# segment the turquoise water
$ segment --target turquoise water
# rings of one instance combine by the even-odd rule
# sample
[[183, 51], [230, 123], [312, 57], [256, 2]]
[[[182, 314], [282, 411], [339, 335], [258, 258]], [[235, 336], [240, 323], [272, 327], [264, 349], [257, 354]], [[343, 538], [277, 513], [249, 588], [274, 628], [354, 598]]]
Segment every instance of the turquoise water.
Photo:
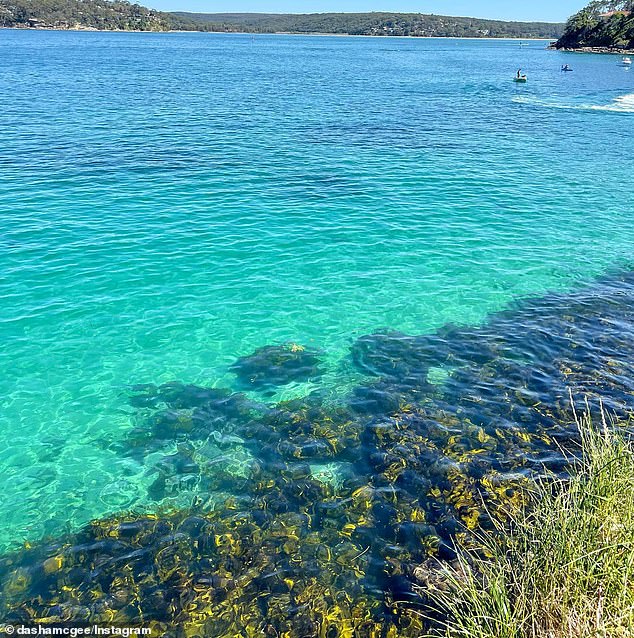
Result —
[[[473, 325], [519, 298], [575, 288], [605, 272], [631, 266], [634, 243], [631, 184], [634, 77], [611, 56], [572, 55], [546, 51], [542, 41], [520, 48], [517, 42], [190, 34], [103, 34], [0, 31], [0, 127], [0, 299], [0, 502], [2, 547], [75, 528], [93, 518], [124, 509], [156, 506], [148, 495], [154, 461], [120, 454], [136, 415], [127, 400], [131, 384], [177, 380], [220, 388], [236, 386], [229, 365], [262, 345], [292, 342], [323, 350], [325, 374], [319, 382], [287, 384], [265, 400], [302, 396], [318, 386], [342, 396], [359, 376], [349, 361], [349, 347], [357, 337], [387, 327], [417, 334], [433, 331], [448, 322]], [[236, 449], [224, 461], [239, 474], [249, 455]], [[519, 65], [530, 75], [527, 86], [510, 81]], [[558, 71], [565, 62], [575, 68], [572, 74]]]

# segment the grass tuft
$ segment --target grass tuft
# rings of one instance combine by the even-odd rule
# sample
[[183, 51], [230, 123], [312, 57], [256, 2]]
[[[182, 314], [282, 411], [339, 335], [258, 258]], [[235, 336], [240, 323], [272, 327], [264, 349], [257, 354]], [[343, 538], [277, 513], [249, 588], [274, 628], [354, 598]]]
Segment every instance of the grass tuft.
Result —
[[463, 553], [453, 566], [444, 568], [445, 587], [424, 592], [443, 618], [430, 635], [452, 638], [634, 638], [634, 450], [616, 424], [608, 428], [604, 417], [600, 428], [594, 427], [589, 417], [577, 418], [582, 440], [582, 453], [569, 478], [539, 484], [537, 497], [526, 513], [515, 517], [503, 534], [483, 536], [484, 553]]

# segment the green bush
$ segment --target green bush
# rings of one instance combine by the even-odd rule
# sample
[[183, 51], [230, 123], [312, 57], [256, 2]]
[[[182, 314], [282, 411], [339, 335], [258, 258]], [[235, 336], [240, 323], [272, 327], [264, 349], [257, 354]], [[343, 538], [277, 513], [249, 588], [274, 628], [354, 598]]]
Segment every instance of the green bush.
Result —
[[427, 593], [444, 618], [430, 635], [451, 638], [627, 638], [633, 636], [634, 620], [634, 450], [617, 424], [608, 428], [604, 422], [598, 431], [587, 417], [579, 421], [584, 446], [570, 478], [545, 481], [539, 486], [531, 509], [515, 517], [511, 527], [498, 535], [482, 537], [483, 551], [464, 553], [453, 567], [445, 569], [444, 575], [447, 586]]

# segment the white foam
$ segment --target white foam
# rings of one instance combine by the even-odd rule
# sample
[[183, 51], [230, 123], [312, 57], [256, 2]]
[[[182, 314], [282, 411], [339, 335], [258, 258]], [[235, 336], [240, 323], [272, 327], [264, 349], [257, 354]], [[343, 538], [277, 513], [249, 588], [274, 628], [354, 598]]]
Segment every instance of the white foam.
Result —
[[592, 107], [596, 110], [606, 110], [618, 112], [623, 112], [634, 113], [634, 93], [632, 93], [617, 97], [613, 100], [612, 104], [606, 106], [602, 106]]
[[552, 108], [571, 110], [586, 110], [605, 111], [623, 113], [634, 113], [634, 93], [617, 96], [611, 103], [603, 105], [589, 104], [574, 104], [552, 99], [543, 99], [532, 96], [516, 96], [511, 99], [517, 103], [531, 104], [537, 106]]

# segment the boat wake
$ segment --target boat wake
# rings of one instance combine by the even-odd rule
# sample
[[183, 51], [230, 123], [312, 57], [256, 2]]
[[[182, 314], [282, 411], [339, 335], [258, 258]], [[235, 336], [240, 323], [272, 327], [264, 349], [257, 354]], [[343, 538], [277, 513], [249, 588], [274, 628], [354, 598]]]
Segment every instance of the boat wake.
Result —
[[573, 103], [561, 101], [554, 99], [544, 99], [533, 96], [516, 96], [512, 98], [514, 102], [549, 108], [590, 111], [604, 111], [622, 113], [634, 113], [634, 93], [630, 93], [614, 98], [610, 103], [602, 105]]
[[611, 104], [606, 106], [600, 106], [594, 107], [594, 110], [605, 110], [621, 112], [625, 112], [634, 113], [634, 93], [631, 93], [615, 98]]

